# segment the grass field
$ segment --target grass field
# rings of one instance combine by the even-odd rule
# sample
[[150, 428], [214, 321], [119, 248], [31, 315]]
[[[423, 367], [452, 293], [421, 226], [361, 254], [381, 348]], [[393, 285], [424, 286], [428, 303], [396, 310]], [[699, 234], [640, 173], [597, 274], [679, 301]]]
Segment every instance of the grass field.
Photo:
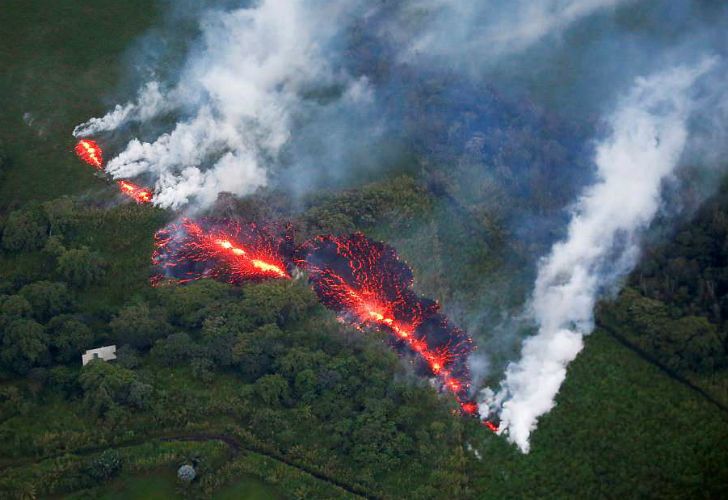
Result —
[[0, 186], [0, 207], [6, 207], [33, 200], [46, 200], [60, 195], [84, 193], [89, 189], [100, 190], [92, 169], [82, 168], [73, 154], [74, 139], [71, 134], [74, 126], [90, 117], [105, 113], [110, 102], [106, 102], [116, 89], [123, 70], [122, 55], [131, 40], [145, 31], [157, 16], [156, 3], [146, 0], [110, 0], [102, 3], [79, 0], [35, 0], [31, 3], [21, 0], [5, 0], [0, 9], [0, 24], [3, 28], [3, 43], [0, 48], [0, 138], [12, 163]]
[[586, 347], [569, 369], [569, 374], [558, 396], [556, 408], [542, 419], [532, 439], [531, 454], [522, 455], [499, 440], [484, 440], [479, 447], [483, 458], [472, 477], [477, 490], [486, 492], [489, 498], [503, 498], [515, 496], [514, 485], [519, 484], [519, 493], [532, 498], [552, 498], [579, 497], [598, 498], [672, 497], [679, 493], [684, 497], [701, 497], [707, 492], [723, 491], [728, 484], [728, 415], [685, 386], [669, 378], [657, 368], [641, 359], [599, 329], [586, 342]]

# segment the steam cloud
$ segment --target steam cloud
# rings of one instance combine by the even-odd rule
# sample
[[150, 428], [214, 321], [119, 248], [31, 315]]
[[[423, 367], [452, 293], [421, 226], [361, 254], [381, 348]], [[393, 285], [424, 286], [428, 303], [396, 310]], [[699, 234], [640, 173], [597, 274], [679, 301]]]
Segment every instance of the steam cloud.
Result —
[[[555, 397], [566, 375], [566, 369], [583, 347], [582, 337], [593, 330], [593, 308], [600, 293], [612, 287], [635, 266], [639, 253], [639, 235], [659, 210], [661, 183], [673, 173], [685, 148], [688, 135], [688, 119], [692, 108], [691, 87], [703, 75], [716, 65], [717, 59], [710, 58], [693, 67], [678, 67], [638, 81], [611, 119], [611, 134], [597, 146], [595, 162], [598, 168], [598, 181], [583, 194], [574, 210], [566, 239], [554, 245], [550, 253], [541, 263], [532, 298], [531, 313], [538, 325], [538, 333], [524, 341], [521, 360], [508, 366], [501, 391], [493, 399], [502, 403], [501, 428], [506, 430], [510, 439], [524, 452], [529, 452], [529, 435], [535, 428], [538, 418], [552, 409]], [[488, 403], [482, 409], [488, 414]]]
[[[571, 23], [603, 7], [615, 5], [622, 0], [551, 1], [534, 6], [522, 0], [503, 10], [498, 2], [411, 0], [396, 7], [374, 6], [360, 0], [347, 0], [337, 3], [299, 0], [264, 0], [251, 6], [228, 11], [209, 10], [200, 18], [201, 42], [190, 54], [177, 82], [169, 86], [154, 80], [143, 84], [135, 101], [117, 106], [103, 117], [91, 119], [73, 129], [75, 137], [85, 137], [115, 130], [131, 123], [145, 124], [169, 115], [178, 118], [172, 128], [149, 141], [133, 137], [122, 151], [106, 165], [106, 171], [116, 179], [143, 175], [154, 180], [154, 203], [165, 208], [179, 208], [190, 203], [207, 207], [224, 191], [245, 196], [268, 183], [271, 171], [280, 165], [281, 155], [299, 130], [303, 121], [332, 120], [331, 111], [364, 108], [371, 103], [373, 89], [364, 75], [353, 79], [340, 62], [347, 51], [335, 42], [351, 23], [372, 18], [384, 19], [371, 29], [382, 42], [396, 47], [401, 59], [410, 59], [421, 53], [468, 59], [486, 47], [491, 49], [485, 56], [491, 60], [526, 47], [550, 33], [558, 33]], [[319, 102], [309, 96], [318, 92], [334, 98]], [[453, 43], [452, 25], [462, 26], [457, 43]], [[353, 130], [363, 144], [367, 132]], [[419, 24], [408, 21], [413, 18], [423, 18]], [[333, 150], [341, 145], [323, 145]], [[494, 20], [493, 12], [503, 13]]]
[[338, 87], [343, 89], [329, 106], [366, 100], [366, 80], [354, 80], [336, 70], [321, 51], [335, 33], [341, 9], [334, 7], [322, 8], [313, 13], [305, 8], [305, 2], [281, 0], [265, 0], [254, 8], [244, 8], [227, 12], [211, 11], [203, 16], [201, 48], [192, 52], [176, 86], [164, 92], [159, 82], [149, 82], [142, 89], [136, 102], [117, 107], [104, 117], [92, 119], [73, 130], [75, 136], [85, 136], [115, 129], [128, 122], [145, 122], [166, 113], [175, 112], [183, 116], [170, 131], [164, 133], [151, 142], [132, 139], [121, 153], [107, 164], [106, 171], [116, 178], [150, 175], [155, 179], [155, 203], [163, 207], [178, 208], [192, 201], [204, 206], [213, 202], [222, 190], [244, 196], [267, 183], [270, 165], [274, 165], [291, 134], [294, 120], [299, 118], [306, 104], [304, 94], [322, 88]]

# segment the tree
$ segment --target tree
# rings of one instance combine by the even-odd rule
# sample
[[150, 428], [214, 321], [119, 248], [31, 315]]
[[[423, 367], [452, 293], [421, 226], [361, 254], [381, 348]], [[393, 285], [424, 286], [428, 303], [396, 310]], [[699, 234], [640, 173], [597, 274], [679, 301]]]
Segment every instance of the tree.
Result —
[[30, 317], [33, 311], [32, 306], [27, 299], [19, 295], [12, 295], [3, 300], [0, 306], [0, 316], [4, 316], [6, 319], [11, 320], [17, 319], [25, 317]]
[[676, 371], [683, 372], [708, 373], [725, 363], [726, 356], [717, 327], [702, 316], [684, 316], [674, 319], [670, 314], [669, 308], [662, 301], [645, 297], [633, 288], [627, 287], [615, 302], [602, 308], [603, 315], [607, 320], [611, 318], [631, 340], [654, 356], [663, 364]]
[[310, 369], [305, 369], [296, 374], [294, 386], [296, 394], [302, 401], [312, 401], [316, 396], [317, 377], [314, 371]]
[[2, 245], [6, 250], [17, 251], [25, 250], [29, 251], [42, 248], [46, 241], [48, 228], [46, 223], [40, 213], [31, 207], [26, 209], [13, 211], [9, 215], [3, 232]]
[[281, 324], [286, 321], [299, 319], [303, 313], [316, 304], [315, 296], [305, 285], [287, 282], [267, 282], [244, 287], [242, 300], [240, 306], [245, 315], [254, 320], [256, 326], [268, 323], [276, 323]]
[[715, 326], [704, 317], [686, 316], [670, 322], [664, 330], [652, 333], [651, 341], [654, 351], [672, 369], [683, 372], [688, 371], [699, 373], [711, 373], [715, 367], [721, 363], [723, 356], [723, 347]]
[[52, 351], [56, 360], [62, 362], [68, 362], [78, 358], [82, 352], [90, 347], [93, 341], [93, 334], [87, 325], [71, 315], [55, 316], [47, 325], [47, 330], [49, 334]]
[[101, 278], [104, 272], [105, 262], [96, 252], [92, 252], [85, 246], [80, 248], [68, 250], [58, 258], [58, 272], [71, 284], [77, 287], [85, 287]]
[[183, 287], [169, 287], [160, 289], [160, 295], [163, 304], [169, 313], [171, 322], [182, 327], [193, 328], [201, 326], [203, 320], [207, 313], [207, 307], [213, 304], [218, 304], [222, 300], [230, 296], [230, 285], [210, 280], [202, 280]]
[[57, 259], [67, 251], [60, 237], [56, 235], [51, 235], [47, 240], [42, 250], [43, 253], [47, 255], [53, 259]]
[[109, 324], [118, 344], [127, 344], [135, 348], [141, 349], [145, 349], [153, 345], [154, 341], [166, 335], [169, 331], [169, 326], [163, 318], [163, 310], [150, 310], [149, 306], [145, 303], [131, 304], [121, 309], [119, 313]]
[[117, 357], [116, 362], [118, 365], [124, 368], [131, 369], [137, 368], [142, 362], [141, 358], [138, 351], [134, 348], [128, 345], [123, 345], [117, 349], [116, 354]]
[[42, 207], [49, 224], [50, 234], [55, 235], [63, 234], [75, 222], [76, 216], [76, 210], [74, 201], [68, 197], [62, 197], [43, 203]]
[[180, 365], [189, 361], [198, 351], [197, 347], [190, 337], [187, 333], [173, 333], [165, 339], [157, 341], [152, 349], [151, 353], [164, 364], [171, 367]]
[[271, 370], [274, 360], [286, 350], [285, 335], [281, 329], [275, 324], [268, 324], [260, 327], [254, 331], [236, 336], [232, 352], [233, 359], [244, 373], [252, 379], [258, 378]]
[[48, 349], [48, 340], [42, 325], [33, 320], [27, 319], [16, 319], [9, 324], [5, 331], [0, 348], [0, 360], [4, 365], [21, 374], [25, 374], [33, 367], [45, 361]]
[[288, 397], [288, 392], [289, 388], [288, 383], [285, 378], [278, 374], [272, 374], [268, 375], [265, 375], [257, 380], [255, 384], [255, 392], [260, 399], [266, 404], [270, 406], [279, 405], [284, 399]]
[[125, 406], [139, 408], [147, 408], [152, 394], [152, 386], [139, 381], [134, 372], [114, 364], [98, 360], [94, 360], [87, 364], [83, 369], [79, 377], [79, 382], [84, 394], [84, 401], [88, 408], [97, 416], [104, 416], [110, 413], [117, 412], [120, 406]]
[[25, 286], [19, 291], [19, 295], [28, 300], [32, 307], [33, 311], [33, 316], [40, 321], [45, 321], [54, 316], [69, 310], [72, 302], [68, 289], [64, 283], [56, 283], [48, 281], [40, 281]]

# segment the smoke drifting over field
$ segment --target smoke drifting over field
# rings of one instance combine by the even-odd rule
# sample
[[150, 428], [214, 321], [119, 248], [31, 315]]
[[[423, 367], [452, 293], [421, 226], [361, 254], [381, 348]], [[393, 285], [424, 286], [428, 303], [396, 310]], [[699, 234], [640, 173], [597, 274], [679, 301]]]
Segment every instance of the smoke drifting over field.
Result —
[[587, 189], [578, 201], [568, 227], [566, 239], [555, 244], [550, 253], [540, 264], [531, 305], [531, 313], [538, 326], [538, 334], [524, 341], [521, 360], [508, 366], [501, 394], [495, 396], [502, 401], [502, 422], [512, 440], [524, 451], [529, 451], [528, 438], [538, 418], [553, 407], [556, 394], [566, 375], [566, 368], [583, 347], [582, 336], [594, 330], [593, 309], [600, 292], [611, 288], [635, 266], [639, 253], [639, 231], [646, 228], [659, 209], [661, 184], [675, 169], [684, 150], [688, 134], [687, 123], [693, 103], [691, 90], [698, 79], [715, 66], [716, 59], [708, 59], [692, 67], [679, 67], [638, 81], [610, 120], [612, 131], [597, 147], [595, 160], [598, 170], [598, 181]]
[[[73, 135], [106, 141], [113, 152], [104, 170], [116, 178], [139, 178], [154, 189], [154, 203], [167, 208], [206, 209], [222, 191], [245, 196], [266, 185], [297, 193], [340, 179], [355, 179], [362, 169], [376, 168], [382, 175], [392, 156], [416, 157], [447, 194], [444, 202], [461, 217], [496, 213], [510, 238], [527, 248], [522, 278], [536, 279], [520, 317], [497, 324], [501, 305], [476, 300], [452, 306], [464, 309], [481, 355], [470, 364], [474, 376], [495, 383], [506, 365], [503, 382], [484, 396], [480, 411], [501, 416], [506, 436], [526, 452], [538, 418], [551, 409], [569, 364], [583, 347], [582, 336], [593, 330], [593, 306], [600, 297], [616, 290], [639, 256], [639, 236], [661, 209], [663, 184], [686, 164], [719, 168], [724, 161], [728, 99], [722, 87], [727, 74], [728, 7], [718, 2], [682, 0], [553, 0], [533, 1], [415, 0], [388, 2], [301, 0], [263, 0], [256, 2], [229, 1], [202, 8], [198, 3], [170, 4], [171, 15], [197, 26], [197, 36], [186, 47], [180, 63], [153, 68], [135, 93], [105, 115], [77, 126]], [[169, 28], [152, 41], [161, 46], [183, 36]], [[520, 360], [514, 360], [521, 334], [516, 327], [536, 332], [522, 343]], [[486, 297], [489, 276], [478, 277]]]

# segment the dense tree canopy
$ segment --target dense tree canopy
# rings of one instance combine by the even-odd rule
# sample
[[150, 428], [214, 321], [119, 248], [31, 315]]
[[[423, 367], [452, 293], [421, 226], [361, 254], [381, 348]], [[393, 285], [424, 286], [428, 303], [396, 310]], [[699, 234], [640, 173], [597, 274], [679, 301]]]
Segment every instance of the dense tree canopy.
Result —
[[70, 315], [60, 315], [51, 319], [47, 326], [47, 330], [49, 335], [51, 348], [55, 359], [61, 362], [65, 363], [73, 361], [78, 361], [82, 352], [91, 347], [94, 337], [90, 328], [77, 317]]
[[31, 250], [42, 248], [48, 235], [46, 222], [37, 208], [28, 208], [30, 209], [17, 210], [10, 213], [5, 224], [2, 237], [2, 245], [4, 249], [12, 251]]
[[162, 309], [151, 309], [147, 303], [130, 304], [121, 309], [109, 324], [111, 330], [118, 344], [127, 344], [136, 348], [149, 348], [155, 340], [164, 337], [169, 331], [169, 327], [165, 317], [166, 312]]
[[10, 322], [4, 330], [0, 347], [0, 361], [7, 367], [21, 374], [26, 374], [34, 365], [44, 362], [48, 351], [48, 339], [42, 325], [31, 319], [17, 319]]
[[58, 257], [58, 271], [68, 283], [78, 287], [84, 287], [100, 279], [103, 275], [105, 263], [103, 259], [96, 253], [91, 251], [88, 247], [81, 247], [66, 251]]
[[71, 308], [72, 303], [72, 299], [65, 283], [45, 281], [40, 281], [25, 286], [19, 290], [19, 295], [23, 297], [31, 304], [34, 317], [40, 321], [46, 321], [54, 316], [67, 311]]

